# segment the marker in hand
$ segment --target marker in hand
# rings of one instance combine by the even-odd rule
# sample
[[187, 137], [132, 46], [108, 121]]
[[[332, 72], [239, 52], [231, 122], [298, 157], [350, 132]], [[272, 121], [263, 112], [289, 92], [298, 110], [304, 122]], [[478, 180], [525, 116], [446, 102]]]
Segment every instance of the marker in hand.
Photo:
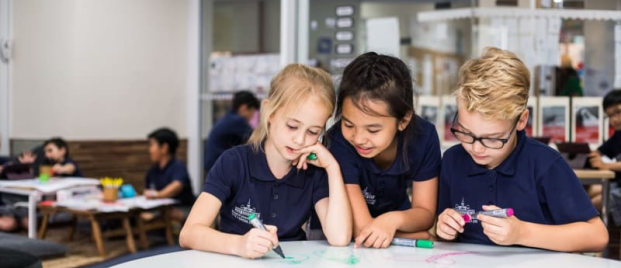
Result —
[[[478, 214], [495, 217], [498, 218], [505, 218], [510, 217], [514, 215], [514, 210], [511, 208], [507, 208], [505, 209], [500, 209], [485, 211], [481, 211], [476, 214]], [[473, 218], [468, 214], [463, 214], [462, 217], [466, 223], [470, 222]]]
[[402, 246], [414, 247], [425, 248], [433, 248], [434, 246], [434, 242], [429, 240], [405, 239], [407, 238], [395, 238], [391, 241], [391, 245]]
[[[248, 216], [248, 219], [252, 225], [256, 228], [266, 231], [268, 231], [261, 221], [255, 213], [253, 213]], [[285, 258], [284, 254], [280, 246], [278, 245], [276, 245], [271, 249], [283, 258]]]

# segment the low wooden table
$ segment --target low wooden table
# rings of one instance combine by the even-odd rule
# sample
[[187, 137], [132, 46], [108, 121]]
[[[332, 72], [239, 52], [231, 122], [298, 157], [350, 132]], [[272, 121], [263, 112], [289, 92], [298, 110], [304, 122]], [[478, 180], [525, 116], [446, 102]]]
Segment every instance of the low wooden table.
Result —
[[[134, 208], [126, 212], [101, 212], [94, 210], [80, 210], [63, 207], [44, 205], [37, 206], [43, 215], [41, 226], [38, 235], [39, 239], [45, 239], [49, 219], [52, 214], [63, 212], [72, 214], [74, 221], [68, 234], [67, 240], [71, 241], [75, 232], [75, 225], [78, 218], [84, 218], [90, 221], [94, 239], [100, 256], [104, 257], [106, 253], [103, 245], [103, 241], [102, 237], [112, 237], [122, 235], [126, 236], [127, 247], [132, 254], [137, 252], [134, 239], [134, 235], [138, 234], [140, 241], [140, 246], [144, 249], [148, 248], [148, 243], [146, 237], [146, 232], [153, 229], [164, 228], [166, 231], [166, 238], [169, 245], [175, 244], [172, 234], [172, 222], [170, 216], [170, 204], [147, 210], [138, 208]], [[159, 222], [152, 224], [145, 223], [140, 217], [140, 213], [148, 211], [155, 211], [159, 211], [163, 216], [163, 222]], [[102, 233], [99, 220], [120, 220], [122, 224], [123, 228], [118, 230], [113, 230]], [[132, 230], [130, 221], [133, 217], [139, 228]]]

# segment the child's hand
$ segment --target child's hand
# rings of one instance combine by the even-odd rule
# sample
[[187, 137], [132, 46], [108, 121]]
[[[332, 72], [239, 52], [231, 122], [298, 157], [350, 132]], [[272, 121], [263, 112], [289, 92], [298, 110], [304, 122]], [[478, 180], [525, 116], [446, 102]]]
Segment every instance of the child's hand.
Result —
[[464, 233], [464, 228], [463, 228], [466, 223], [461, 214], [453, 209], [447, 208], [438, 216], [438, 221], [436, 229], [436, 234], [441, 238], [445, 240], [450, 241], [456, 239], [458, 233]]
[[[331, 166], [337, 166], [338, 164], [332, 154], [319, 142], [314, 144], [303, 148], [294, 152], [301, 153], [300, 158], [292, 163], [299, 169], [307, 170], [307, 163], [309, 163], [322, 168], [327, 169]], [[306, 158], [313, 152], [316, 156], [317, 160], [311, 160]]]
[[157, 198], [158, 194], [158, 191], [152, 189], [148, 189], [144, 191], [144, 196], [148, 199], [153, 199]]
[[[485, 235], [493, 242], [499, 245], [512, 245], [519, 244], [519, 240], [521, 231], [523, 224], [517, 217], [513, 216], [506, 218], [498, 218], [479, 214], [477, 218], [481, 223]], [[488, 210], [501, 209], [496, 206], [487, 206], [483, 205], [483, 210], [488, 211]]]
[[25, 164], [27, 164], [34, 163], [37, 157], [37, 156], [30, 151], [23, 151], [22, 154], [22, 156], [18, 157], [19, 162]]
[[602, 169], [606, 169], [606, 166], [602, 159], [601, 154], [598, 153], [600, 152], [594, 151], [589, 156], [589, 161], [591, 165], [593, 168]]
[[359, 247], [363, 244], [365, 247], [382, 248], [387, 248], [393, 240], [397, 228], [394, 224], [394, 221], [389, 218], [390, 213], [386, 213], [376, 218], [367, 225], [363, 229], [360, 233], [355, 239], [355, 243], [354, 247]]
[[55, 164], [52, 168], [53, 173], [55, 174], [59, 174], [63, 173], [63, 166], [60, 164]]
[[277, 228], [276, 226], [268, 225], [264, 225], [268, 230], [267, 232], [257, 228], [253, 228], [244, 235], [241, 242], [240, 248], [241, 250], [239, 255], [245, 258], [254, 259], [259, 258], [263, 256], [268, 252], [276, 245], [278, 245]]

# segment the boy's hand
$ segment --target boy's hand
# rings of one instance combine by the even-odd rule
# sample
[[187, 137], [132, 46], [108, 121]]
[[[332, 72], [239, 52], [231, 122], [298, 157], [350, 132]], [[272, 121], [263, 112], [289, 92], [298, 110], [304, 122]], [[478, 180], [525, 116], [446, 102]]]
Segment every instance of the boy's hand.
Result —
[[[506, 218], [498, 218], [479, 214], [477, 218], [481, 223], [485, 235], [493, 242], [499, 245], [512, 245], [519, 244], [519, 240], [523, 224], [517, 217], [513, 216]], [[489, 210], [500, 209], [498, 206], [487, 206], [483, 205], [483, 210], [487, 211]]]
[[158, 190], [148, 189], [144, 191], [144, 196], [148, 199], [156, 199], [158, 195]]
[[[301, 154], [299, 158], [292, 163], [299, 169], [307, 170], [307, 163], [323, 168], [327, 170], [331, 166], [338, 166], [338, 164], [333, 156], [319, 141], [314, 144], [304, 148], [294, 151]], [[317, 160], [311, 160], [306, 158], [313, 152], [316, 156]]]
[[605, 163], [603, 163], [601, 155], [598, 151], [594, 151], [589, 154], [589, 161], [591, 165], [593, 168], [602, 169], [606, 169], [606, 167]]
[[387, 248], [393, 240], [397, 228], [394, 224], [394, 220], [392, 220], [388, 217], [391, 213], [386, 213], [374, 219], [366, 226], [363, 229], [360, 233], [355, 239], [355, 248], [362, 246], [370, 248], [370, 247], [377, 248]]
[[53, 173], [55, 174], [59, 174], [63, 173], [63, 166], [60, 164], [55, 164], [52, 168]]
[[438, 221], [436, 229], [436, 234], [441, 238], [445, 240], [450, 241], [456, 239], [458, 233], [464, 233], [464, 228], [463, 228], [466, 223], [461, 214], [453, 209], [447, 208], [438, 216]]
[[19, 156], [18, 159], [20, 163], [27, 164], [34, 163], [37, 157], [37, 156], [30, 151], [23, 151], [22, 154], [22, 156]]
[[264, 225], [269, 231], [264, 231], [257, 228], [253, 228], [244, 235], [239, 246], [240, 251], [238, 255], [245, 258], [254, 259], [259, 258], [263, 256], [268, 252], [276, 245], [278, 245], [277, 228], [276, 226], [268, 225]]

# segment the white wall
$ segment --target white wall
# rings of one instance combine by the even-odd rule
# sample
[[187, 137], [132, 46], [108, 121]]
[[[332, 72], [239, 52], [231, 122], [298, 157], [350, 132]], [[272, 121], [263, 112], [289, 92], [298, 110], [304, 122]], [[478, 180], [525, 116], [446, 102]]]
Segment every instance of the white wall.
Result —
[[13, 24], [14, 46], [12, 68], [12, 111], [11, 139], [41, 139], [57, 136], [75, 140], [104, 139], [144, 139], [147, 133], [160, 126], [169, 126], [176, 130], [181, 137], [186, 137], [186, 102], [188, 14], [189, 10], [188, 1], [174, 0], [58, 0], [52, 1], [21, 0], [13, 2]]
[[[10, 83], [10, 76], [9, 61], [0, 58], [0, 155], [9, 155], [9, 125], [10, 117], [9, 113], [10, 99], [9, 91]], [[10, 39], [10, 0], [0, 0], [0, 47], [2, 46], [4, 40]]]

